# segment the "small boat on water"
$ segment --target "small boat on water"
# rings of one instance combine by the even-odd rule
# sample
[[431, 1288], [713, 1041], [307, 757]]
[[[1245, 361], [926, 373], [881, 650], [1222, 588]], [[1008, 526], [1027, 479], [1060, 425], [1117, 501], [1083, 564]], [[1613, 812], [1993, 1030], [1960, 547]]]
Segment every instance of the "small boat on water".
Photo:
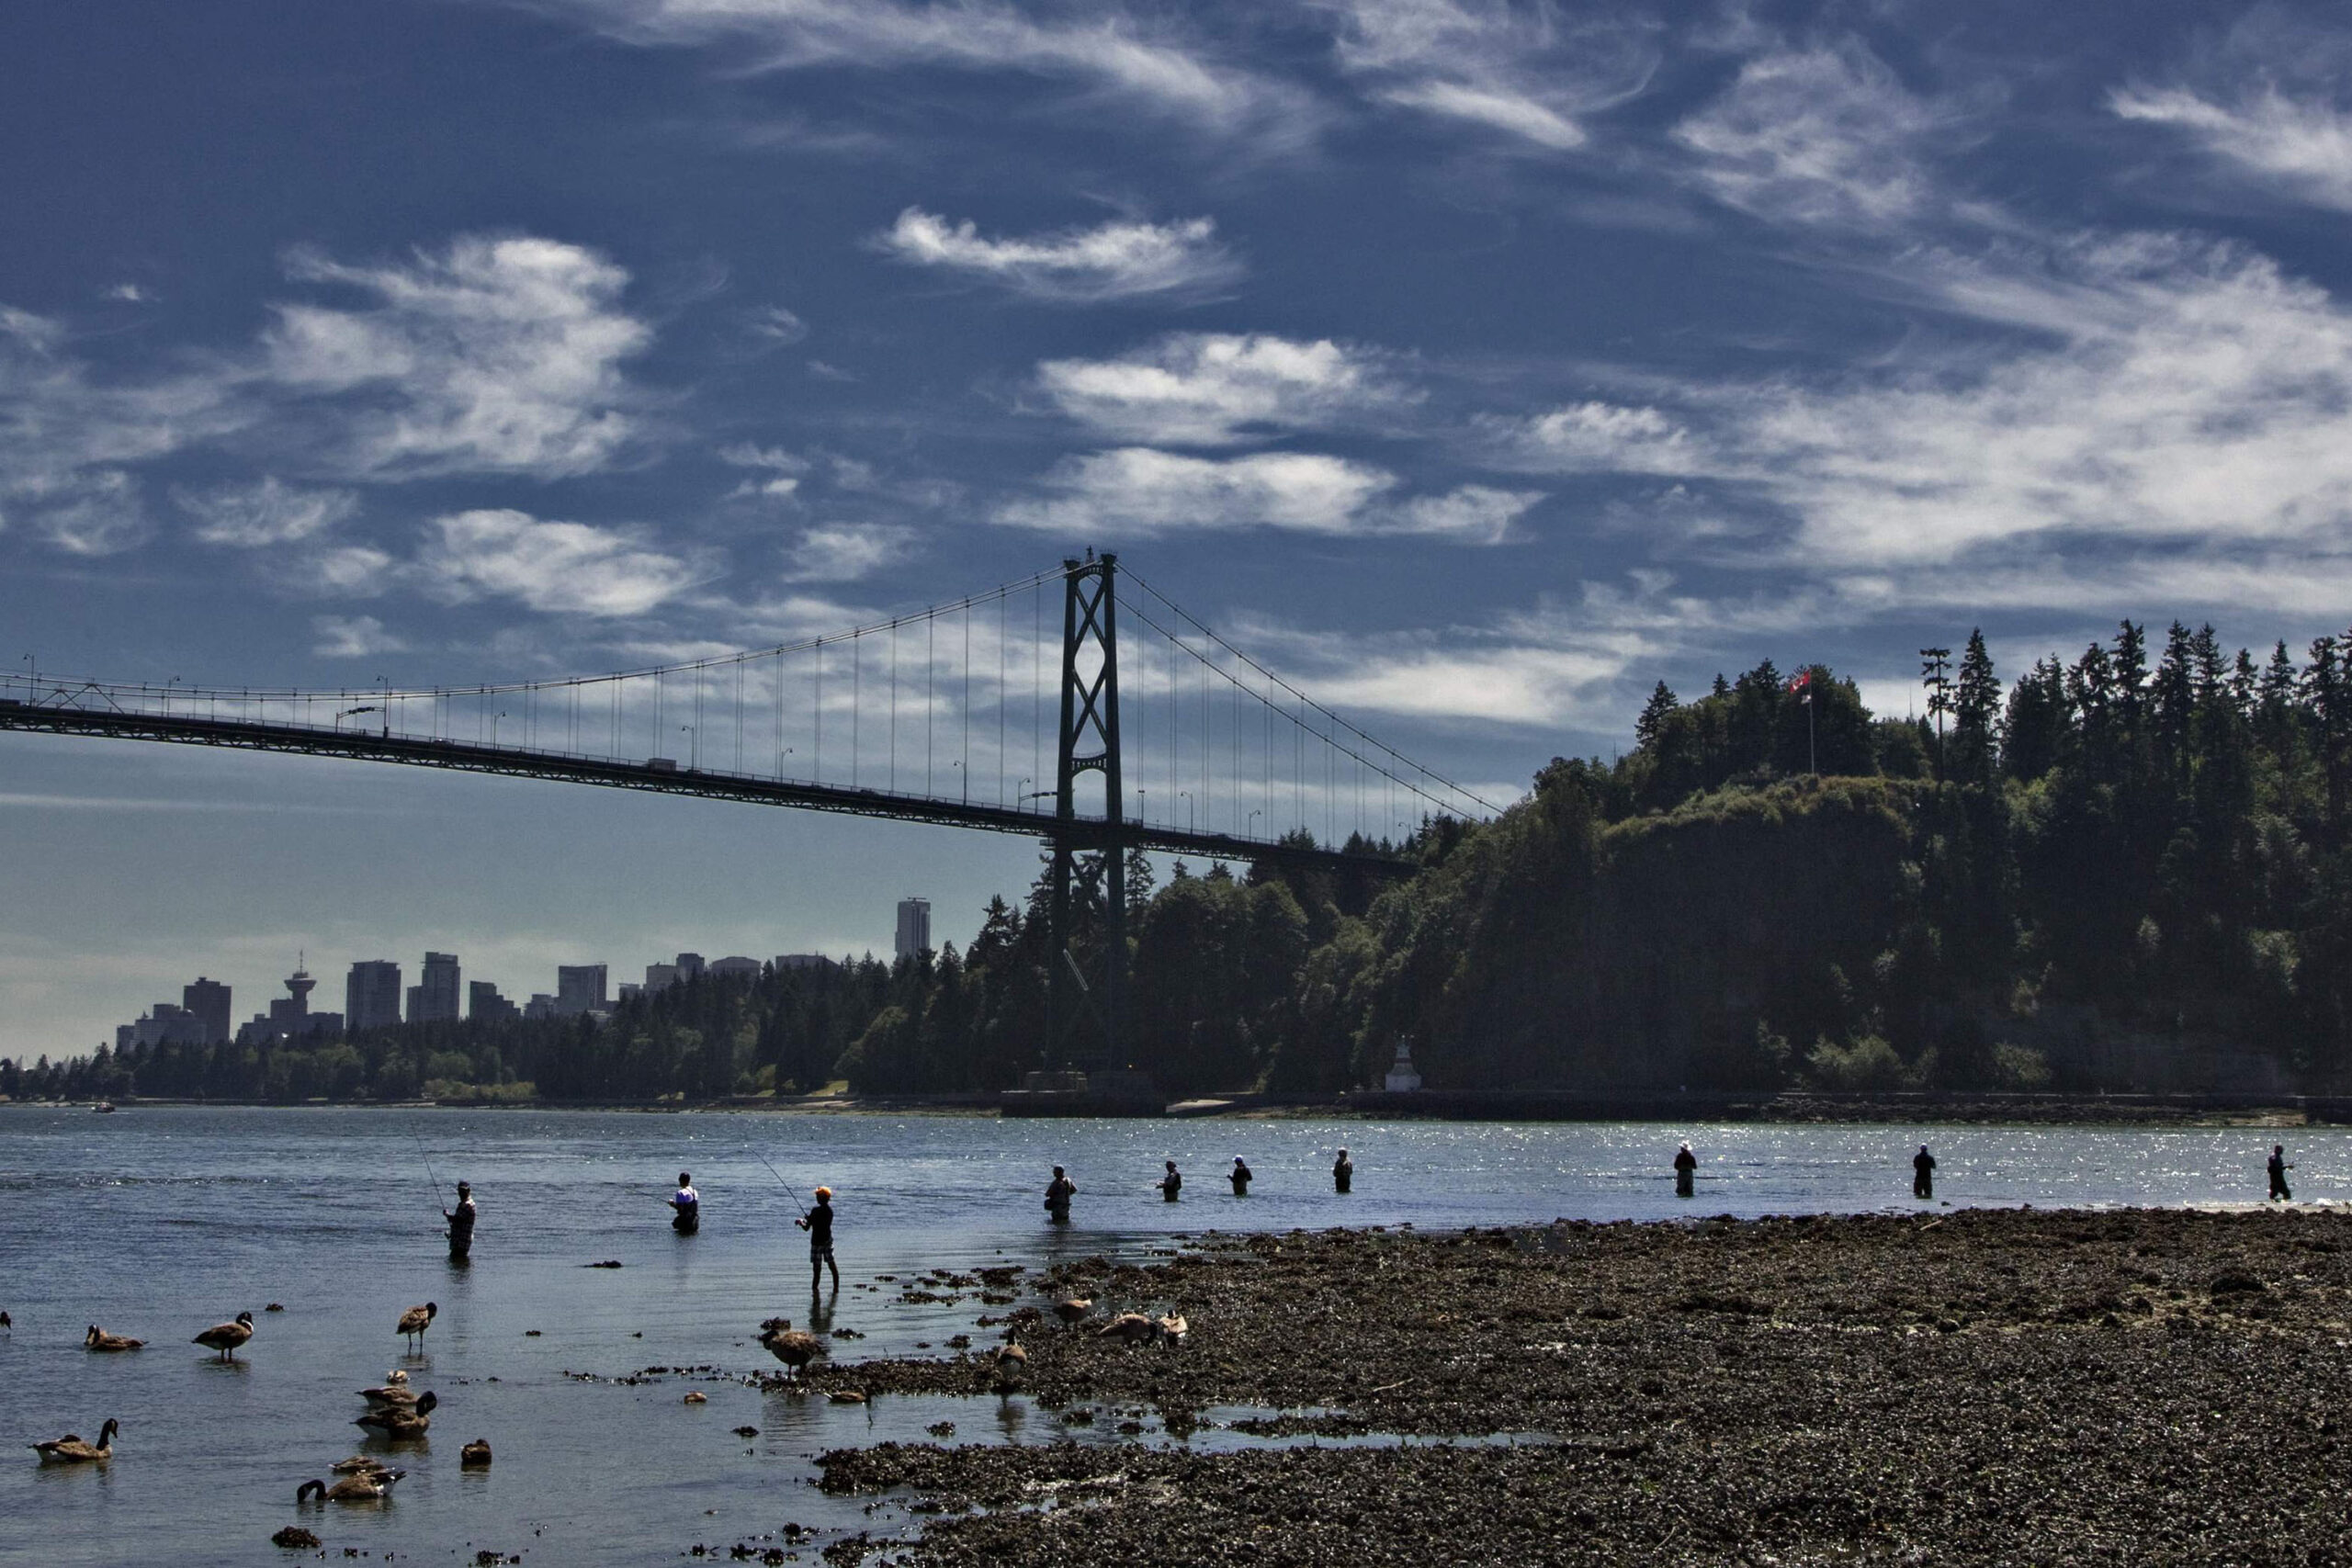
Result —
[[118, 1108], [111, 1102], [103, 1100], [93, 1104], [92, 1111], [96, 1113], [114, 1113]]

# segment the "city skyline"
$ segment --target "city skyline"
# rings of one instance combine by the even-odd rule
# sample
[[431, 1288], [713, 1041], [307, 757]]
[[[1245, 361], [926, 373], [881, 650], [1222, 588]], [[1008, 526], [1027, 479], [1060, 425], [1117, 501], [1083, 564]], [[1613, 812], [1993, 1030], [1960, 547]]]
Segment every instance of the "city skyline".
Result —
[[[378, 994], [405, 995], [405, 1004], [394, 1017], [371, 1016], [364, 1022], [347, 1003], [344, 1014], [311, 1012], [307, 999], [319, 982], [309, 971], [307, 949], [298, 953], [294, 972], [280, 983], [289, 994], [269, 998], [267, 1008], [241, 1025], [232, 1021], [235, 984], [200, 976], [182, 987], [181, 1002], [157, 1000], [95, 1048], [119, 1050], [131, 1044], [246, 1043], [263, 1034], [291, 1041], [341, 1034], [344, 1031], [437, 1021], [492, 1021], [590, 1012], [606, 1015], [620, 1002], [704, 976], [756, 976], [771, 964], [786, 969], [823, 962], [855, 962], [855, 954], [778, 953], [766, 961], [735, 953], [707, 962], [701, 953], [683, 950], [671, 961], [648, 963], [643, 982], [621, 982], [612, 994], [603, 990], [609, 966], [604, 963], [556, 965], [555, 990], [510, 997], [496, 981], [467, 981], [462, 1010], [415, 1011], [426, 987], [398, 987], [404, 970], [397, 960], [353, 959], [346, 969], [346, 997], [355, 994], [366, 973]], [[459, 954], [427, 950], [424, 967], [441, 969], [454, 993], [461, 970]], [[92, 1049], [63, 1043], [46, 1051], [21, 1053], [0, 1049], [0, 1057], [29, 1063], [43, 1055], [57, 1059]]]

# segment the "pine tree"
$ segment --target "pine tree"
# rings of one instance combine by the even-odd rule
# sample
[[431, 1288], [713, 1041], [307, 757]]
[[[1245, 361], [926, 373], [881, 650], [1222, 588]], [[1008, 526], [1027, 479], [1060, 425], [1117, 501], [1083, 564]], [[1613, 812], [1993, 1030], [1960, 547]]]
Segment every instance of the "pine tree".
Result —
[[1972, 629], [1961, 661], [1954, 694], [1954, 725], [1951, 767], [1951, 776], [1965, 782], [1982, 782], [1991, 777], [1996, 745], [1996, 730], [2002, 694], [1996, 673], [1980, 629]]
[[1657, 684], [1636, 722], [1635, 730], [1637, 746], [1645, 749], [1655, 749], [1661, 725], [1679, 705], [1678, 697], [1661, 679]]

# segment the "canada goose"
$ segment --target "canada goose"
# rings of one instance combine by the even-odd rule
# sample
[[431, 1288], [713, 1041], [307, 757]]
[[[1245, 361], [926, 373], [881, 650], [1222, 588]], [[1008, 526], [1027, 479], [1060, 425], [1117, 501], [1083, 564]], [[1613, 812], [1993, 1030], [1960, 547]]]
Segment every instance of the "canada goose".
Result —
[[356, 1454], [336, 1462], [330, 1467], [333, 1472], [339, 1475], [384, 1472], [390, 1468], [381, 1461], [370, 1456]]
[[1069, 1298], [1057, 1303], [1053, 1309], [1065, 1324], [1074, 1325], [1085, 1318], [1091, 1314], [1093, 1304], [1091, 1298]]
[[217, 1350], [224, 1361], [234, 1360], [234, 1350], [253, 1337], [254, 1328], [253, 1314], [249, 1312], [240, 1312], [232, 1321], [216, 1325], [204, 1330], [193, 1338], [193, 1342]]
[[786, 1318], [772, 1318], [763, 1323], [760, 1342], [781, 1362], [797, 1374], [804, 1371], [809, 1362], [825, 1354], [825, 1346], [812, 1334], [793, 1329], [790, 1320]]
[[707, 1395], [696, 1391], [690, 1391], [683, 1396], [682, 1403], [688, 1404], [702, 1404], [707, 1403]]
[[318, 1479], [304, 1482], [297, 1488], [298, 1506], [314, 1494], [323, 1501], [340, 1503], [361, 1503], [385, 1500], [392, 1486], [405, 1475], [405, 1470], [379, 1469], [345, 1474], [331, 1485]]
[[1159, 1331], [1158, 1324], [1147, 1314], [1128, 1312], [1118, 1316], [1096, 1329], [1097, 1337], [1116, 1337], [1130, 1345], [1147, 1342], [1157, 1337]]
[[396, 1369], [387, 1372], [383, 1385], [357, 1391], [358, 1395], [368, 1401], [372, 1407], [395, 1404], [407, 1405], [413, 1404], [417, 1396], [408, 1386], [408, 1377], [405, 1371]]
[[111, 1458], [111, 1439], [119, 1428], [119, 1421], [109, 1417], [101, 1427], [99, 1439], [95, 1446], [85, 1442], [77, 1434], [68, 1434], [59, 1439], [29, 1445], [38, 1452], [42, 1463], [64, 1463], [102, 1462]]
[[1026, 1374], [1028, 1360], [1027, 1351], [1015, 1340], [1003, 1345], [996, 1351], [993, 1361], [998, 1385], [1001, 1389], [1009, 1389]]
[[1180, 1344], [1189, 1332], [1188, 1321], [1181, 1314], [1170, 1314], [1159, 1318], [1156, 1325], [1163, 1347]]
[[144, 1341], [139, 1338], [110, 1334], [95, 1325], [90, 1325], [85, 1335], [85, 1347], [88, 1351], [110, 1353], [134, 1351], [142, 1348]]
[[478, 1438], [465, 1444], [460, 1450], [461, 1468], [468, 1469], [488, 1468], [492, 1463], [493, 1456], [491, 1447], [484, 1439]]
[[425, 1392], [413, 1406], [389, 1406], [373, 1410], [356, 1418], [355, 1424], [374, 1429], [390, 1438], [401, 1439], [423, 1436], [428, 1428], [430, 1412], [437, 1406], [437, 1398], [432, 1392]]
[[420, 1306], [411, 1307], [401, 1314], [397, 1324], [397, 1330], [410, 1340], [413, 1349], [421, 1352], [422, 1337], [437, 1314], [437, 1303], [429, 1302]]

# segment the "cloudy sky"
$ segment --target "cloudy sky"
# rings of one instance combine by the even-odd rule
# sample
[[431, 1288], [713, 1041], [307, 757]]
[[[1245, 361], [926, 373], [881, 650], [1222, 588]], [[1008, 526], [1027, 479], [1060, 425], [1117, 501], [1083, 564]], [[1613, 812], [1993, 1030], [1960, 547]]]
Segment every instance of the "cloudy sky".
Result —
[[[2193, 4], [1572, 6], [1453, 0], [1310, 0], [1139, 6], [898, 0], [377, 0], [366, 5], [85, 1], [10, 9], [0, 77], [0, 618], [19, 667], [163, 682], [429, 685], [598, 671], [890, 617], [1104, 547], [1364, 728], [1467, 780], [1513, 788], [1553, 754], [1617, 748], [1654, 680], [1690, 691], [1760, 659], [1831, 661], [1900, 712], [1920, 647], [1984, 626], [2006, 673], [2132, 619], [2211, 619], [2234, 642], [2301, 641], [2352, 619], [2351, 33], [2328, 8]], [[896, 896], [930, 894], [942, 937], [965, 938], [987, 893], [1027, 880], [1031, 845], [933, 829], [298, 761], [10, 736], [0, 753], [0, 1052], [76, 1050], [201, 971], [232, 980], [250, 1014], [303, 948], [333, 993], [348, 960], [447, 947], [514, 994], [551, 987], [555, 962], [887, 946]]]

